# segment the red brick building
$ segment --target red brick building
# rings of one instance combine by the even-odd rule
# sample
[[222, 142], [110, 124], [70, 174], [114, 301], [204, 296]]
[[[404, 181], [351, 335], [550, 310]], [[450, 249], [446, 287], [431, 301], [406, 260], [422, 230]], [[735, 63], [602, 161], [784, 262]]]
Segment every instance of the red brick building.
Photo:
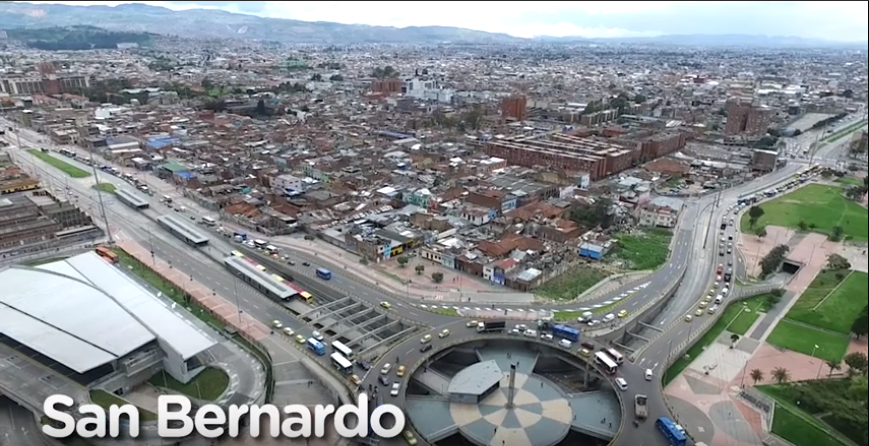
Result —
[[501, 115], [504, 118], [510, 118], [518, 120], [524, 120], [527, 116], [527, 100], [525, 96], [512, 96], [502, 100], [500, 105]]

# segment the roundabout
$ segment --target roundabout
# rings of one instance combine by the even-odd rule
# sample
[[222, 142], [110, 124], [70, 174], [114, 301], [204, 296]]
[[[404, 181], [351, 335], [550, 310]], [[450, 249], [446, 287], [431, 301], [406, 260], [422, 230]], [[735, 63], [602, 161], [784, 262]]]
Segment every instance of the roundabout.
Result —
[[[501, 446], [602, 446], [607, 444], [617, 435], [622, 423], [622, 395], [612, 387], [611, 380], [573, 351], [544, 340], [499, 334], [477, 334], [471, 329], [458, 327], [454, 330], [467, 330], [469, 336], [458, 339], [433, 337], [432, 347], [418, 339], [410, 340], [392, 351], [408, 350], [402, 357], [382, 358], [364, 378], [364, 386], [372, 385], [378, 402], [394, 404], [403, 409], [419, 444]], [[386, 363], [397, 359], [384, 374]], [[406, 365], [400, 377], [396, 371]]]

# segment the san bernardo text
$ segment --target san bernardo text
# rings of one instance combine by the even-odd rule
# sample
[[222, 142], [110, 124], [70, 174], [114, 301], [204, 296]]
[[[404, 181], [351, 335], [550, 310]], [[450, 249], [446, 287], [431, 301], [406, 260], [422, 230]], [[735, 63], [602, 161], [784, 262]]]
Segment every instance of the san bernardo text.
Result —
[[[403, 432], [406, 424], [406, 417], [396, 405], [381, 404], [370, 411], [368, 394], [359, 393], [356, 404], [343, 405], [337, 408], [333, 405], [317, 405], [313, 409], [303, 405], [289, 405], [281, 407], [274, 405], [232, 405], [225, 409], [217, 405], [209, 404], [200, 407], [191, 415], [192, 404], [189, 398], [179, 395], [162, 395], [158, 397], [157, 432], [160, 438], [184, 438], [195, 433], [206, 438], [217, 438], [222, 436], [239, 437], [244, 425], [252, 437], [268, 436], [275, 438], [317, 438], [325, 436], [330, 422], [337, 434], [344, 438], [364, 437], [372, 433], [381, 438], [395, 438]], [[43, 425], [42, 430], [48, 436], [61, 439], [76, 435], [82, 438], [125, 437], [139, 438], [141, 432], [139, 408], [130, 404], [119, 406], [113, 405], [107, 410], [95, 404], [76, 405], [73, 399], [65, 395], [52, 395], [45, 400], [43, 410], [50, 422]], [[380, 424], [391, 415], [395, 424], [388, 428]], [[244, 423], [246, 417], [250, 422]]]

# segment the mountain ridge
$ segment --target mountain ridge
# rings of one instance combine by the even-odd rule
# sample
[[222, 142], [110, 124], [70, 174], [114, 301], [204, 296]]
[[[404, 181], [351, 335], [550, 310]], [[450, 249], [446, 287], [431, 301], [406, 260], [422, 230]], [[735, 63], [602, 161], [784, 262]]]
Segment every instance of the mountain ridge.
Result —
[[212, 9], [194, 9], [175, 11], [162, 7], [136, 3], [123, 4], [115, 6], [85, 5], [36, 4], [4, 1], [0, 3], [0, 29], [53, 27], [82, 25], [99, 27], [111, 31], [144, 32], [192, 38], [233, 38], [301, 44], [350, 44], [391, 43], [425, 44], [440, 43], [505, 44], [540, 43], [637, 44], [711, 47], [734, 46], [763, 47], [830, 47], [867, 48], [867, 42], [851, 43], [783, 36], [721, 35], [668, 35], [653, 37], [596, 39], [579, 37], [558, 37], [542, 36], [528, 39], [501, 33], [493, 33], [454, 27], [434, 26], [395, 27], [338, 23], [321, 21], [311, 22], [288, 19], [267, 18]]

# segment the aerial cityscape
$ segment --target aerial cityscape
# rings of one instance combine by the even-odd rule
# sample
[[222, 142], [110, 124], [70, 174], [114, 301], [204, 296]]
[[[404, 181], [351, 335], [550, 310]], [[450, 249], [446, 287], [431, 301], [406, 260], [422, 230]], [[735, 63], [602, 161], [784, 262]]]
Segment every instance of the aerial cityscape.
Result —
[[[336, 445], [441, 446], [869, 446], [869, 260], [869, 132], [869, 66], [865, 1], [836, 8], [814, 2], [549, 2], [494, 9], [489, 3], [419, 2], [417, 15], [383, 2], [163, 2], [0, 2], [0, 446]], [[246, 424], [240, 437], [160, 439], [156, 414], [160, 395], [185, 395], [197, 406], [350, 404], [367, 397], [371, 406], [396, 405], [408, 419], [397, 438], [343, 437], [330, 428], [319, 439], [257, 439]], [[134, 405], [142, 422], [138, 438], [50, 438], [41, 427], [54, 424], [42, 403], [58, 393], [80, 405]]]

